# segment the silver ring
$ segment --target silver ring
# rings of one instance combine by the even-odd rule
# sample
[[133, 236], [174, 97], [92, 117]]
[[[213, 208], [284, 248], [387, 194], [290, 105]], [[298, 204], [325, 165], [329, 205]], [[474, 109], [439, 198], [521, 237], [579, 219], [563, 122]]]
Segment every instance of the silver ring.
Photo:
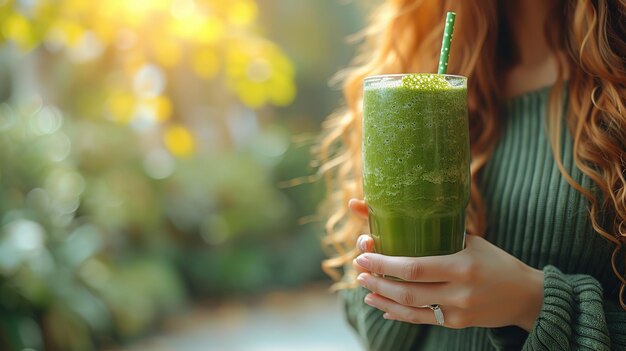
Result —
[[441, 327], [444, 323], [444, 317], [443, 312], [438, 304], [435, 304], [427, 306], [434, 312], [434, 314], [437, 322]]

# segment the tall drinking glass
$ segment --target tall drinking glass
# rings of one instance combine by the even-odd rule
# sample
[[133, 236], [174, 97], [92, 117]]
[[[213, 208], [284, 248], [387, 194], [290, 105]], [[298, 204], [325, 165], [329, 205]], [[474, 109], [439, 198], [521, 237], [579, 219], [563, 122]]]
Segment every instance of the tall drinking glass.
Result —
[[364, 82], [363, 115], [363, 188], [366, 202], [369, 208], [369, 221], [376, 252], [394, 256], [426, 256], [451, 254], [463, 250], [465, 233], [465, 210], [469, 200], [470, 173], [469, 168], [469, 136], [467, 112], [467, 77], [437, 74], [399, 74], [367, 77]]

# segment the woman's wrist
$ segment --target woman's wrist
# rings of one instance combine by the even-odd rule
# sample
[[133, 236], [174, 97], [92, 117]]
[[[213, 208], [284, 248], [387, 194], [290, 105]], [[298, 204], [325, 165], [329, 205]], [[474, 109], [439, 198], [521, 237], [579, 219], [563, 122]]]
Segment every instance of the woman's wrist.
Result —
[[543, 271], [526, 266], [525, 274], [523, 274], [523, 278], [525, 290], [524, 296], [526, 296], [525, 301], [519, 305], [524, 307], [523, 308], [516, 324], [519, 327], [529, 332], [532, 330], [533, 326], [541, 311], [544, 297], [544, 275]]

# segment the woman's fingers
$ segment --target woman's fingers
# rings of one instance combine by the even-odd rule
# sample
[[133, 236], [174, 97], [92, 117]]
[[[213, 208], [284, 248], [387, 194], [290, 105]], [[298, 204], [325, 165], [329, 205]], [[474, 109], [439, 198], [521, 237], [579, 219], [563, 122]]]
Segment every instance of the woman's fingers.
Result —
[[465, 279], [465, 273], [470, 267], [465, 262], [463, 254], [459, 253], [451, 255], [420, 257], [406, 257], [388, 256], [372, 253], [365, 253], [357, 256], [356, 261], [364, 270], [383, 275], [395, 277], [406, 281], [419, 282], [445, 282], [461, 280]]
[[[370, 235], [366, 234], [363, 234], [358, 237], [357, 242], [357, 249], [362, 252], [373, 252], [374, 246], [374, 242]], [[359, 265], [356, 261], [357, 260], [353, 260], [352, 264], [355, 269], [360, 273], [368, 272], [368, 271]]]
[[421, 283], [401, 282], [373, 276], [367, 273], [360, 273], [357, 279], [360, 285], [372, 292], [405, 306], [414, 307], [436, 304], [449, 304], [448, 295], [442, 293], [446, 283]]
[[356, 260], [353, 260], [352, 263], [352, 265], [357, 272], [360, 273], [368, 273], [368, 271], [363, 268], [357, 263], [356, 264]]
[[374, 242], [370, 235], [366, 234], [360, 235], [357, 241], [357, 248], [362, 252], [373, 252], [374, 246]]
[[394, 301], [374, 293], [366, 295], [364, 301], [365, 303], [382, 311], [385, 312], [385, 318], [407, 322], [415, 324], [425, 324], [438, 325], [433, 312], [429, 307], [412, 307], [401, 305]]
[[364, 219], [368, 219], [368, 209], [366, 204], [364, 200], [358, 199], [351, 199], [348, 204], [349, 209], [354, 213], [360, 217]]

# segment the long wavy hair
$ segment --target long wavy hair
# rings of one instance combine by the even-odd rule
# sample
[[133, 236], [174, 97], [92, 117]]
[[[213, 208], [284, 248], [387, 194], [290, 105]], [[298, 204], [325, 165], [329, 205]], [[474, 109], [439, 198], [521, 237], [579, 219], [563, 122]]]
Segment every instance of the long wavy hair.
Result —
[[[347, 203], [350, 198], [362, 198], [361, 149], [361, 118], [362, 82], [366, 76], [379, 74], [436, 71], [445, 11], [456, 11], [455, 39], [450, 52], [449, 72], [470, 77], [468, 88], [468, 102], [471, 148], [471, 194], [467, 212], [467, 230], [469, 234], [482, 235], [486, 227], [486, 211], [477, 183], [477, 175], [492, 155], [500, 133], [499, 116], [503, 73], [516, 63], [515, 47], [509, 46], [508, 30], [503, 19], [502, 2], [497, 0], [473, 1], [448, 0], [436, 1], [412, 0], [388, 0], [374, 11], [370, 24], [360, 35], [363, 43], [352, 67], [339, 73], [343, 86], [345, 108], [329, 117], [323, 125], [324, 133], [316, 151], [321, 161], [319, 171], [327, 186], [326, 233], [323, 243], [329, 257], [322, 264], [324, 271], [338, 282], [334, 286], [340, 288], [353, 283], [354, 273], [349, 264], [356, 255], [355, 240], [366, 228], [367, 222], [348, 213]], [[556, 52], [559, 67], [557, 79], [549, 94], [547, 123], [552, 151], [561, 173], [568, 183], [589, 200], [589, 217], [595, 232], [615, 245], [611, 259], [613, 271], [620, 282], [620, 304], [626, 309], [623, 297], [626, 279], [620, 270], [626, 262], [618, 262], [621, 248], [626, 247], [626, 23], [626, 1], [590, 0], [555, 1], [545, 36]], [[572, 134], [575, 165], [595, 183], [599, 192], [584, 188], [569, 175], [562, 164], [559, 140], [563, 113], [562, 99], [567, 88], [569, 97], [566, 120]]]

